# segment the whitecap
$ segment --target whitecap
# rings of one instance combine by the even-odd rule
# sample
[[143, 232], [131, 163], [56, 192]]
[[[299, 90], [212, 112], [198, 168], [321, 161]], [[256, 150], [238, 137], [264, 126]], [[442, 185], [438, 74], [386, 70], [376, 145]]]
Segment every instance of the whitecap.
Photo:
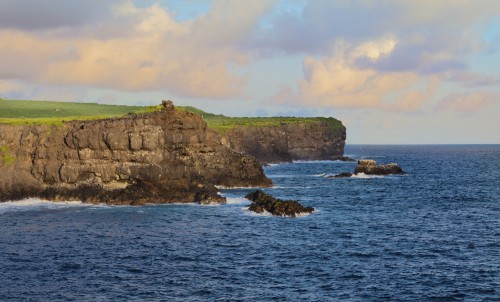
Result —
[[224, 190], [241, 189], [260, 189], [263, 187], [255, 186], [228, 186], [216, 185], [215, 187], [220, 190]]
[[99, 206], [94, 204], [86, 204], [79, 201], [56, 201], [44, 200], [36, 198], [30, 198], [17, 201], [9, 201], [0, 203], [0, 213], [12, 212], [27, 211], [37, 209], [57, 209], [71, 207], [94, 207]]
[[319, 173], [321, 174], [317, 174], [311, 175], [314, 177], [325, 177], [326, 175], [326, 173]]
[[226, 204], [247, 204], [251, 202], [247, 199], [242, 197], [236, 198], [230, 197], [226, 197]]
[[301, 213], [294, 217], [290, 216], [275, 216], [273, 215], [269, 212], [265, 210], [261, 213], [257, 213], [248, 209], [248, 207], [241, 208], [245, 213], [246, 214], [252, 216], [268, 217], [272, 217], [281, 218], [279, 217], [286, 218], [302, 218], [307, 217], [317, 212], [319, 211], [315, 210], [311, 213]]
[[339, 163], [339, 162], [343, 163], [347, 161], [335, 160], [294, 160], [293, 163], [296, 164], [317, 164], [326, 163], [324, 164], [333, 163]]
[[367, 179], [370, 178], [382, 178], [385, 176], [379, 175], [368, 175], [364, 173], [357, 173], [359, 174], [354, 174], [350, 177], [353, 178]]

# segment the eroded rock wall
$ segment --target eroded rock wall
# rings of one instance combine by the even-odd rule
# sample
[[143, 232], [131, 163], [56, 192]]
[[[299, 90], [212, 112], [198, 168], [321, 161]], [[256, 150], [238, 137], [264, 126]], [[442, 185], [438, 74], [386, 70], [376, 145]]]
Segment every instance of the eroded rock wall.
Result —
[[257, 127], [237, 127], [227, 131], [223, 136], [222, 142], [235, 151], [256, 157], [262, 164], [281, 162], [289, 162], [295, 160], [333, 160], [343, 157], [346, 135], [346, 127], [334, 128], [327, 122], [315, 121], [314, 122], [296, 123], [284, 123], [279, 126]]
[[38, 197], [60, 200], [76, 199], [91, 202], [130, 204], [177, 202], [223, 202], [222, 198], [216, 194], [215, 185], [230, 186], [267, 186], [272, 183], [265, 176], [259, 162], [250, 156], [240, 154], [222, 145], [219, 135], [209, 129], [199, 115], [170, 108], [157, 112], [103, 120], [80, 122], [76, 121], [66, 123], [62, 126], [22, 126], [0, 125], [0, 201], [32, 197]]

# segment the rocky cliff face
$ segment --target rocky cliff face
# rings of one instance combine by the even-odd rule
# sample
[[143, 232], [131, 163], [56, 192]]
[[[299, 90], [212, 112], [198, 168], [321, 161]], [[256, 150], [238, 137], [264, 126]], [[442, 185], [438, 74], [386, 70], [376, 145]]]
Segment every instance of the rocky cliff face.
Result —
[[0, 125], [0, 201], [19, 199], [29, 197], [38, 197], [56, 200], [81, 200], [87, 202], [102, 202], [118, 204], [131, 204], [181, 202], [224, 202], [223, 198], [217, 195], [215, 185], [228, 186], [269, 186], [272, 182], [266, 178], [258, 161], [252, 157], [235, 152], [222, 144], [218, 134], [208, 129], [202, 118], [195, 114], [176, 110], [172, 107], [156, 112], [111, 119], [81, 122], [68, 122], [61, 126], [22, 126]]
[[222, 140], [225, 145], [238, 152], [250, 155], [256, 158], [262, 163], [289, 162], [295, 160], [332, 160], [342, 158], [344, 150], [346, 135], [346, 131], [345, 127], [332, 127], [330, 123], [323, 121], [313, 121], [301, 123], [283, 123], [279, 126], [257, 127], [237, 127], [227, 131], [223, 136]]

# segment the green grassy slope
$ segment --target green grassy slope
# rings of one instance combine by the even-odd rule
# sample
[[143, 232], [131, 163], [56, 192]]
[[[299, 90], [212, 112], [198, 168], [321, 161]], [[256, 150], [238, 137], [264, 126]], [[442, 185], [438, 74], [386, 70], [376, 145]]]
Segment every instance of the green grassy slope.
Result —
[[315, 117], [228, 117], [205, 112], [199, 109], [192, 107], [178, 107], [179, 109], [189, 111], [202, 115], [209, 127], [217, 130], [222, 133], [230, 129], [237, 127], [259, 127], [278, 126], [284, 123], [297, 123], [320, 122], [326, 122], [332, 128], [337, 129], [341, 129], [343, 126], [341, 122], [335, 118]]
[[[114, 105], [104, 105], [93, 103], [77, 103], [42, 101], [6, 100], [0, 99], [0, 123], [17, 124], [62, 124], [63, 121], [74, 120], [91, 120], [105, 118], [122, 116], [132, 112], [137, 113], [150, 112], [162, 109], [162, 105], [148, 107], [136, 106]], [[212, 114], [190, 106], [179, 107], [178, 110], [193, 112], [202, 115], [209, 127], [217, 130], [223, 132], [235, 127], [244, 127], [251, 126], [255, 127], [274, 126], [278, 126], [282, 123], [304, 123], [318, 121], [327, 122], [333, 128], [339, 128], [343, 127], [341, 122], [333, 118], [326, 118], [322, 117], [312, 118], [286, 117], [227, 117], [222, 115]]]
[[95, 119], [120, 116], [143, 109], [145, 107], [135, 106], [103, 105], [92, 103], [76, 103], [62, 102], [40, 101], [10, 100], [0, 100], [0, 123], [19, 124], [58, 124], [65, 120], [82, 120]]

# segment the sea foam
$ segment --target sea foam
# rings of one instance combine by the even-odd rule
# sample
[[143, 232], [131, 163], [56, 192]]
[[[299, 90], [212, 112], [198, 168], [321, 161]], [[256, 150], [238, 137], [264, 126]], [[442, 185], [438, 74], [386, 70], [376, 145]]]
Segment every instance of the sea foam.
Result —
[[69, 201], [57, 202], [35, 198], [29, 198], [17, 201], [12, 201], [4, 202], [0, 203], [0, 213], [12, 212], [27, 211], [38, 209], [57, 209], [71, 207], [84, 207], [97, 206], [93, 204], [85, 204], [79, 201]]

